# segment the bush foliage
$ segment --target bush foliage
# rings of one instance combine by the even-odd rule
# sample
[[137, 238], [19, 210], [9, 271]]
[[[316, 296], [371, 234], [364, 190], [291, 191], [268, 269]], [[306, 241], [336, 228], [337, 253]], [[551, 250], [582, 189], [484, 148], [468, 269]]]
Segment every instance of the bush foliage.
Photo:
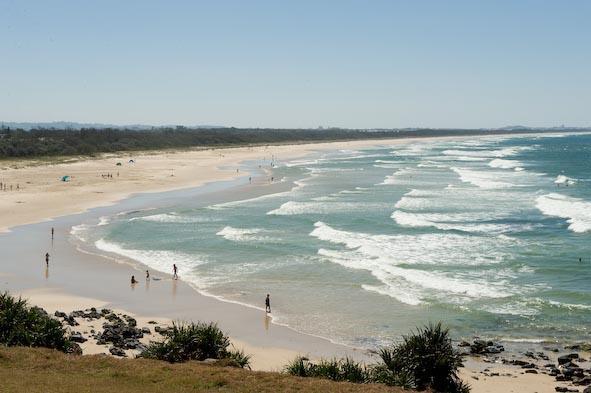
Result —
[[19, 298], [18, 299], [5, 292], [0, 295], [0, 344], [8, 346], [46, 347], [66, 352], [70, 351], [74, 345], [66, 336], [66, 332], [60, 321], [49, 316], [43, 309], [36, 307], [29, 307], [25, 299]]
[[215, 323], [175, 323], [165, 334], [165, 339], [160, 342], [151, 342], [149, 346], [140, 354], [141, 357], [162, 360], [174, 363], [192, 360], [202, 361], [206, 359], [223, 359], [232, 360], [237, 366], [246, 367], [249, 365], [250, 357], [241, 351], [229, 351], [230, 341], [229, 339], [218, 327]]
[[360, 364], [350, 359], [338, 360], [322, 360], [316, 363], [310, 362], [306, 357], [299, 357], [287, 365], [285, 369], [288, 374], [304, 377], [314, 377], [325, 378], [337, 381], [347, 381], [357, 383], [364, 383], [371, 382], [422, 390], [430, 389], [435, 392], [458, 393], [466, 393], [470, 391], [469, 386], [462, 382], [458, 376], [458, 368], [462, 366], [462, 358], [452, 345], [448, 329], [444, 329], [440, 323], [416, 330], [417, 332], [404, 337], [401, 343], [388, 348], [383, 348], [379, 351], [380, 363], [369, 367]]

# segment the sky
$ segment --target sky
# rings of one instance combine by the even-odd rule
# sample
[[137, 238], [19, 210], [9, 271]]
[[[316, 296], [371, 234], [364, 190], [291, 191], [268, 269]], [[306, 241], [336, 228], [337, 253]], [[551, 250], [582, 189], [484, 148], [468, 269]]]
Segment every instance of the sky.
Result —
[[320, 127], [377, 128], [423, 127], [446, 128], [500, 127], [509, 125], [544, 126], [591, 126], [591, 1], [514, 0], [354, 1], [305, 0], [291, 1], [149, 1], [107, 1], [0, 0], [0, 121], [66, 121], [138, 124], [222, 125], [240, 127]]

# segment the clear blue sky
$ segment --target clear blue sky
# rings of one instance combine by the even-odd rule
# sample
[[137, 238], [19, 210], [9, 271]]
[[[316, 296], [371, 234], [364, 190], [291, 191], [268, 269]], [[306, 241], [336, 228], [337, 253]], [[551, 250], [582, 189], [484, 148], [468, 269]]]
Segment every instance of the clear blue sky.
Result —
[[491, 127], [518, 124], [534, 126], [591, 125], [591, 1], [500, 1], [394, 1], [164, 1], [26, 1], [0, 0], [0, 121], [59, 121], [168, 124], [205, 124], [272, 127], [306, 127], [329, 126], [354, 127]]

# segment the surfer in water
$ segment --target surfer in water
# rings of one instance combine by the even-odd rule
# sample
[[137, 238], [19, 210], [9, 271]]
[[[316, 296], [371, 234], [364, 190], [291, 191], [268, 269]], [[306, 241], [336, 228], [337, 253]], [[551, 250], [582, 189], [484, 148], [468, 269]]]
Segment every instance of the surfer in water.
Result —
[[266, 311], [267, 313], [271, 313], [270, 299], [270, 295], [268, 294], [267, 293], [265, 301]]

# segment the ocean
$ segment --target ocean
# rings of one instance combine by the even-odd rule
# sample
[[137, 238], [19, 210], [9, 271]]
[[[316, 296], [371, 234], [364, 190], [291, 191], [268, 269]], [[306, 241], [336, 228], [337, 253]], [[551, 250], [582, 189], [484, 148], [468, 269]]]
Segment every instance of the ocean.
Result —
[[274, 322], [336, 342], [369, 349], [389, 342], [428, 322], [443, 321], [456, 339], [479, 336], [517, 342], [578, 341], [591, 338], [591, 134], [557, 135], [476, 137], [462, 140], [428, 140], [354, 151], [346, 150], [315, 154], [301, 160], [285, 161], [270, 155], [244, 165], [257, 172], [252, 187], [262, 190], [257, 196], [241, 199], [241, 193], [234, 193], [230, 202], [211, 204], [190, 198], [165, 208], [122, 213], [71, 229], [75, 239], [94, 251], [149, 266], [153, 276], [171, 273], [173, 262], [179, 267], [180, 277], [204, 294], [262, 309], [266, 293], [271, 295]]

